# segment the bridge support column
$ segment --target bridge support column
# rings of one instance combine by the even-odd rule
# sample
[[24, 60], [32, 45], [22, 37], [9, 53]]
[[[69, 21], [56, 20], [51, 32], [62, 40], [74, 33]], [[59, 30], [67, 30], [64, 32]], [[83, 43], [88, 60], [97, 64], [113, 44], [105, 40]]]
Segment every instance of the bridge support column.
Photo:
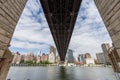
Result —
[[65, 61], [59, 61], [59, 66], [65, 66]]
[[0, 80], [6, 80], [7, 75], [12, 62], [13, 56], [9, 49], [6, 49], [4, 54], [3, 57], [4, 58], [6, 58], [4, 62], [3, 61], [2, 66], [0, 72]]
[[59, 61], [59, 64], [64, 64], [65, 61]]
[[6, 78], [9, 68], [11, 64], [12, 59], [12, 55], [8, 48], [10, 44], [10, 42], [12, 38], [12, 36], [14, 32], [16, 26], [23, 10], [26, 4], [26, 2], [29, 0], [0, 0], [0, 80], [7, 80], [4, 78]]

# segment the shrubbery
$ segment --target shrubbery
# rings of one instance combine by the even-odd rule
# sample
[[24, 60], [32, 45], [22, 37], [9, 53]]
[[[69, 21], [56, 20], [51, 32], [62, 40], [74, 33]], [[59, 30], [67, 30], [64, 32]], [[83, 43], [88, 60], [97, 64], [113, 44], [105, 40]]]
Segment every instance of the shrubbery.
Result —
[[[25, 64], [32, 65], [37, 64], [35, 61], [26, 61], [22, 60], [21, 59], [20, 64]], [[40, 63], [39, 64], [53, 64], [51, 63], [47, 60], [45, 61], [43, 61]]]
[[50, 62], [46, 60], [47, 61], [42, 61], [41, 64], [52, 64]]

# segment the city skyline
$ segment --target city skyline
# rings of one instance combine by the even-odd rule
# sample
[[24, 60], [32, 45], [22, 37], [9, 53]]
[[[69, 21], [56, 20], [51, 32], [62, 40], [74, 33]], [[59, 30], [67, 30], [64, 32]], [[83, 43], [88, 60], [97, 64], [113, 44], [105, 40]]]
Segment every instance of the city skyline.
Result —
[[[11, 42], [11, 48], [10, 46], [11, 51], [16, 52], [18, 51], [22, 53], [26, 53], [29, 51], [33, 51], [31, 52], [37, 53], [39, 50], [45, 53], [49, 51], [49, 46], [51, 45], [55, 46], [53, 39], [48, 26], [46, 19], [45, 20], [44, 14], [40, 5], [39, 0], [29, 0], [27, 3], [25, 8], [22, 14], [17, 26]], [[100, 16], [93, 1], [94, 0], [83, 0], [83, 1], [81, 5], [75, 26], [71, 39], [70, 43], [69, 48], [74, 50], [74, 54], [72, 54], [76, 57], [79, 55], [77, 54], [89, 52], [94, 57], [97, 52], [101, 52], [102, 51], [101, 46], [102, 43], [107, 43], [105, 42], [111, 43], [111, 40]]]

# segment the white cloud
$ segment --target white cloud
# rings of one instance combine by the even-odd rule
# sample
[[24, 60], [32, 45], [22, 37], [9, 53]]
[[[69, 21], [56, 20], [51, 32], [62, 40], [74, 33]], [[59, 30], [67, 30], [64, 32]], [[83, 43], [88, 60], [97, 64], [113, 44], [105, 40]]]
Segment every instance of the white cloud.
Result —
[[14, 33], [13, 38], [11, 42], [11, 48], [15, 48], [13, 47], [20, 48], [24, 48], [30, 50], [41, 49], [39, 50], [48, 49], [50, 45], [54, 45], [54, 42], [51, 34], [46, 20], [43, 12], [42, 11], [41, 5], [40, 5], [38, 1], [40, 0], [28, 0], [28, 1], [22, 14], [18, 23], [16, 27], [16, 29]]
[[85, 54], [87, 52], [91, 53], [91, 54], [95, 59], [95, 55], [98, 51], [99, 52], [103, 51], [101, 49], [101, 44], [106, 42], [111, 43], [111, 40], [106, 29], [104, 24], [102, 20], [94, 3], [93, 0], [83, 0], [81, 6], [78, 16], [76, 24], [74, 29], [72, 38], [70, 44], [69, 48], [73, 49], [74, 51], [74, 56], [77, 57], [79, 53], [80, 54]]
[[[95, 53], [101, 51], [101, 44], [105, 42], [107, 42], [111, 43], [111, 41], [106, 29], [94, 4], [93, 0], [83, 0], [82, 3], [78, 17], [76, 23], [72, 37], [69, 47], [69, 48], [74, 50], [74, 56], [77, 57], [79, 53], [84, 53], [88, 52], [92, 54], [93, 57], [95, 57]], [[51, 34], [46, 20], [43, 12], [41, 8], [41, 5], [39, 4], [39, 0], [28, 0], [27, 4], [22, 14], [17, 26], [11, 42], [11, 48], [14, 47], [20, 48], [24, 48], [32, 50], [37, 49], [49, 49], [50, 44], [55, 46], [53, 39]]]

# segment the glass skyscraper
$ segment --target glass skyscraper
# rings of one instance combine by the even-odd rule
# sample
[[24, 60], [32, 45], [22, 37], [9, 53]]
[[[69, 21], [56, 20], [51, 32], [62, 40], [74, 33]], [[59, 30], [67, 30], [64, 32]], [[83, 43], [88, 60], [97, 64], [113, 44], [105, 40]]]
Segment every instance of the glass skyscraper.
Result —
[[73, 50], [70, 49], [69, 48], [66, 56], [66, 60], [67, 59], [69, 63], [73, 63], [74, 61]]

